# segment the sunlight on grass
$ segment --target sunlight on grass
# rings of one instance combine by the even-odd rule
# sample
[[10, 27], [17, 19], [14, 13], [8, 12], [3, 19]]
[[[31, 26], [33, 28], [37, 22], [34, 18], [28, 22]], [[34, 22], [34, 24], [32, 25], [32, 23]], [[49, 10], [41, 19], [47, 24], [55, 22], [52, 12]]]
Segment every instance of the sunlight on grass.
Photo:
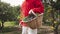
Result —
[[12, 21], [10, 22], [6, 22], [4, 23], [4, 27], [6, 27], [13, 26], [11, 27], [15, 26], [15, 23], [17, 22]]

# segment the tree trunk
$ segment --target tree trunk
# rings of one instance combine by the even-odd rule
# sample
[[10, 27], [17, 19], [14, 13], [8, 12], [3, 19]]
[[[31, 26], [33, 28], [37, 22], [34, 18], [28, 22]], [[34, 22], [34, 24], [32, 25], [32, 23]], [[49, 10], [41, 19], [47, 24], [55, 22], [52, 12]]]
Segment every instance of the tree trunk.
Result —
[[1, 22], [0, 24], [0, 31], [1, 29]]
[[2, 25], [1, 27], [3, 30], [4, 25], [4, 21], [2, 21]]
[[54, 34], [58, 34], [58, 26], [60, 25], [57, 24], [54, 30]]

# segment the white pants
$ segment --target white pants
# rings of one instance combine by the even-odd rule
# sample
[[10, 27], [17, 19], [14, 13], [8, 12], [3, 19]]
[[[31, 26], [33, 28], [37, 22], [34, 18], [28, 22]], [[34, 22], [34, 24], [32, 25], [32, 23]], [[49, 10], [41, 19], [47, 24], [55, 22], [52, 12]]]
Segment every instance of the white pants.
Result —
[[32, 29], [28, 27], [22, 26], [22, 34], [37, 34], [37, 29]]

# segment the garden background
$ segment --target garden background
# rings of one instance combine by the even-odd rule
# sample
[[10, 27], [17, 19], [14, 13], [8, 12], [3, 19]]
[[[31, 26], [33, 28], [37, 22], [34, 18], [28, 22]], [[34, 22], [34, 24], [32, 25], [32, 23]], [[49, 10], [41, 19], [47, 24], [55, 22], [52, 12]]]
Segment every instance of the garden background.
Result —
[[[20, 5], [16, 6], [11, 6], [9, 3], [3, 2], [0, 0], [0, 34], [21, 34], [21, 29], [19, 25], [20, 15], [20, 10], [21, 12]], [[38, 34], [60, 34], [60, 0], [42, 0], [43, 3], [45, 8], [44, 11], [45, 9], [43, 21], [43, 25], [38, 32]]]

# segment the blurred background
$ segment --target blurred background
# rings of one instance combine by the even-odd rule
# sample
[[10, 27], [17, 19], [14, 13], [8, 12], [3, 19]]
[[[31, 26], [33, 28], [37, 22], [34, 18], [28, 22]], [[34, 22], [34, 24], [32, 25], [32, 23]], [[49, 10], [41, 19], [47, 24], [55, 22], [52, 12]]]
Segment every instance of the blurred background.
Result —
[[[19, 25], [20, 15], [21, 10], [20, 7], [22, 3], [24, 0], [0, 0], [0, 34], [21, 34], [21, 29]], [[41, 0], [44, 5], [45, 9], [43, 20], [43, 24], [39, 31], [38, 30], [38, 34], [60, 34], [60, 0]]]

